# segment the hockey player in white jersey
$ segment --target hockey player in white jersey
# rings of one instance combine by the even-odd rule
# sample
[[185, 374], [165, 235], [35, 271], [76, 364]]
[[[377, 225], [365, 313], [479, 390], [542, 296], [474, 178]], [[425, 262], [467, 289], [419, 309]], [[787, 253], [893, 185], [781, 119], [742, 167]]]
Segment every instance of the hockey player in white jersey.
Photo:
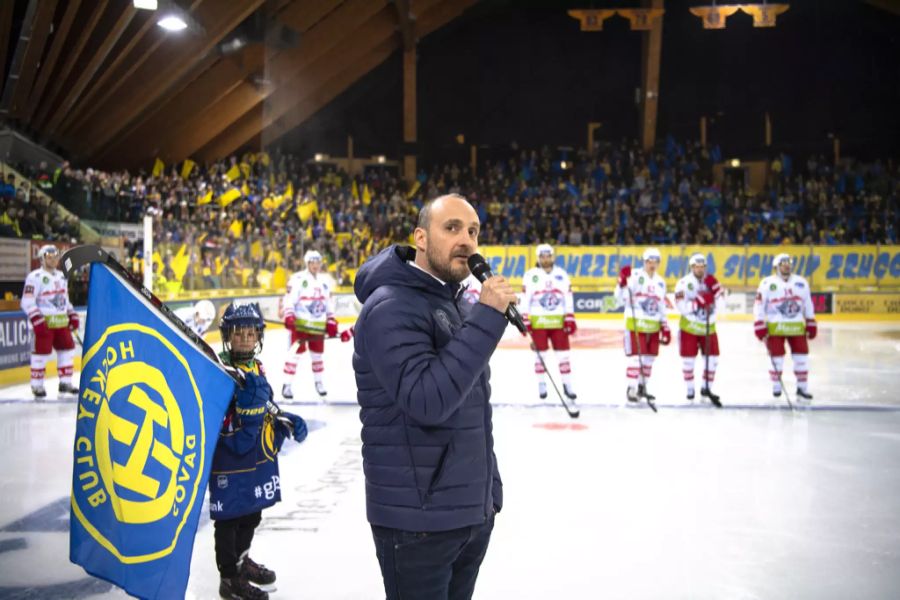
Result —
[[474, 305], [479, 302], [481, 289], [481, 284], [474, 275], [471, 274], [461, 282], [461, 287], [464, 288], [463, 294], [463, 299], [470, 304]]
[[626, 369], [627, 390], [626, 394], [628, 401], [637, 402], [643, 397], [650, 401], [656, 398], [648, 393], [647, 384], [652, 373], [652, 365], [659, 351], [659, 344], [667, 345], [671, 340], [671, 331], [668, 325], [665, 306], [666, 286], [664, 279], [657, 273], [661, 260], [659, 249], [649, 247], [643, 254], [643, 268], [632, 270], [630, 264], [622, 267], [614, 294], [617, 304], [624, 306], [625, 327], [624, 342], [625, 353], [628, 358]]
[[338, 324], [335, 316], [330, 284], [321, 273], [322, 261], [321, 254], [313, 249], [305, 253], [304, 258], [306, 269], [292, 275], [288, 283], [286, 294], [283, 299], [284, 325], [291, 333], [289, 344], [297, 349], [287, 356], [284, 367], [285, 378], [282, 390], [282, 396], [287, 399], [293, 398], [292, 383], [297, 367], [299, 356], [305, 352], [307, 344], [309, 345], [312, 369], [316, 391], [322, 398], [327, 395], [323, 380], [324, 363], [323, 358], [325, 336], [332, 337], [338, 335]]
[[797, 384], [797, 397], [808, 402], [813, 397], [808, 388], [809, 354], [808, 342], [817, 336], [817, 325], [809, 285], [805, 278], [792, 273], [792, 260], [789, 254], [778, 254], [773, 261], [774, 274], [763, 279], [759, 286], [754, 305], [754, 334], [766, 344], [771, 360], [770, 376], [773, 386], [773, 395], [778, 398], [782, 392], [781, 374], [783, 370], [786, 340], [790, 347]]
[[[537, 266], [527, 271], [523, 278], [524, 293], [521, 302], [521, 311], [524, 322], [532, 338], [536, 352], [546, 352], [552, 343], [559, 367], [565, 395], [573, 401], [577, 398], [571, 380], [570, 345], [569, 336], [577, 332], [577, 326], [574, 316], [574, 304], [569, 275], [561, 268], [554, 265], [554, 252], [549, 244], [542, 244], [537, 247]], [[535, 372], [538, 379], [539, 395], [542, 400], [547, 397], [547, 390], [544, 367], [540, 357], [535, 355]]]
[[216, 317], [216, 312], [215, 307], [211, 301], [207, 300], [200, 300], [195, 305], [181, 308], [174, 311], [175, 315], [180, 319], [193, 331], [201, 338], [209, 329]]
[[723, 295], [723, 290], [714, 276], [706, 272], [707, 265], [705, 255], [697, 253], [690, 257], [689, 263], [690, 273], [677, 282], [675, 290], [675, 304], [681, 315], [678, 335], [679, 349], [683, 366], [683, 375], [687, 390], [687, 399], [692, 402], [695, 397], [694, 374], [696, 357], [699, 351], [705, 357], [702, 386], [700, 392], [702, 398], [708, 398], [716, 407], [721, 407], [719, 396], [711, 391], [720, 352], [716, 328], [716, 303]]
[[78, 394], [78, 389], [72, 383], [75, 346], [71, 331], [78, 328], [79, 322], [77, 313], [69, 300], [66, 276], [57, 268], [59, 257], [58, 249], [52, 245], [44, 245], [38, 251], [41, 267], [31, 272], [26, 278], [20, 305], [32, 325], [34, 334], [31, 351], [31, 388], [35, 399], [41, 399], [47, 396], [44, 384], [46, 365], [54, 348], [57, 353], [57, 368], [59, 376], [59, 394]]

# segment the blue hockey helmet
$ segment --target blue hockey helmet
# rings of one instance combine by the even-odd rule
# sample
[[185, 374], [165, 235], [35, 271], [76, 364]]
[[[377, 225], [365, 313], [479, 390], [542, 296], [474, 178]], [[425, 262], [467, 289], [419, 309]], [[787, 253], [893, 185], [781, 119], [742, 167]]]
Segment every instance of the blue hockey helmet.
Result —
[[[249, 361], [262, 351], [265, 324], [260, 307], [257, 302], [241, 304], [232, 303], [227, 306], [219, 323], [224, 348], [234, 361]], [[257, 343], [253, 350], [237, 352], [232, 348], [232, 337], [235, 331], [244, 328], [253, 328], [257, 333]]]

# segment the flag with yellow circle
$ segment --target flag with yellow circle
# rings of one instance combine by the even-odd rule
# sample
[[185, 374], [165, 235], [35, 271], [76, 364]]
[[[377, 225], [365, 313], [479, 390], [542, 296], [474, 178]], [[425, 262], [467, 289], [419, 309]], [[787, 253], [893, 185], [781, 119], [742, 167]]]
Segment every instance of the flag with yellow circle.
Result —
[[103, 264], [95, 263], [91, 266], [87, 316], [76, 422], [71, 505], [70, 559], [91, 574], [120, 586], [130, 594], [143, 598], [167, 598], [184, 597], [189, 575], [195, 532], [205, 502], [207, 481], [222, 419], [234, 392], [234, 381], [225, 371], [160, 314], [146, 299]]

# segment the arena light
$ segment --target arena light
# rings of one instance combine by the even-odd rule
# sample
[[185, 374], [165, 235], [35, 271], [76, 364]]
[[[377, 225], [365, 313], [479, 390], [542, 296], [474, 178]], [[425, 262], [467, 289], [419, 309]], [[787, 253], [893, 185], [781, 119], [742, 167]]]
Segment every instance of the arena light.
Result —
[[321, 162], [327, 159], [327, 154], [317, 153], [314, 156], [314, 160], [317, 162]]
[[733, 168], [739, 168], [741, 164], [741, 163], [740, 159], [736, 158], [735, 158], [730, 161], [730, 166]]
[[133, 0], [133, 4], [134, 8], [138, 9], [149, 10], [157, 10], [158, 6], [157, 0]]
[[386, 157], [383, 155], [378, 155], [373, 157], [373, 158], [376, 162], [380, 164], [384, 164], [386, 161]]
[[168, 31], [173, 32], [181, 31], [187, 28], [187, 23], [179, 16], [175, 14], [169, 13], [160, 18], [157, 23], [159, 26]]
[[568, 161], [561, 161], [560, 166], [562, 170], [564, 170], [568, 169], [570, 165], [566, 162]]

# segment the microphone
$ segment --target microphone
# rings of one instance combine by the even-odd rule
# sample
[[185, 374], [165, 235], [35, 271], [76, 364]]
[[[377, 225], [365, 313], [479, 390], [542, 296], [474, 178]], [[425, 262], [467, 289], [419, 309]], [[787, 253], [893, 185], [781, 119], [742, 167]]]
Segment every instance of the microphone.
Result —
[[[488, 279], [493, 276], [489, 266], [480, 254], [475, 253], [468, 257], [468, 265], [472, 274], [479, 282], [483, 283]], [[527, 335], [527, 329], [522, 318], [515, 305], [511, 303], [507, 308], [504, 314], [509, 322], [513, 324], [523, 335]]]

